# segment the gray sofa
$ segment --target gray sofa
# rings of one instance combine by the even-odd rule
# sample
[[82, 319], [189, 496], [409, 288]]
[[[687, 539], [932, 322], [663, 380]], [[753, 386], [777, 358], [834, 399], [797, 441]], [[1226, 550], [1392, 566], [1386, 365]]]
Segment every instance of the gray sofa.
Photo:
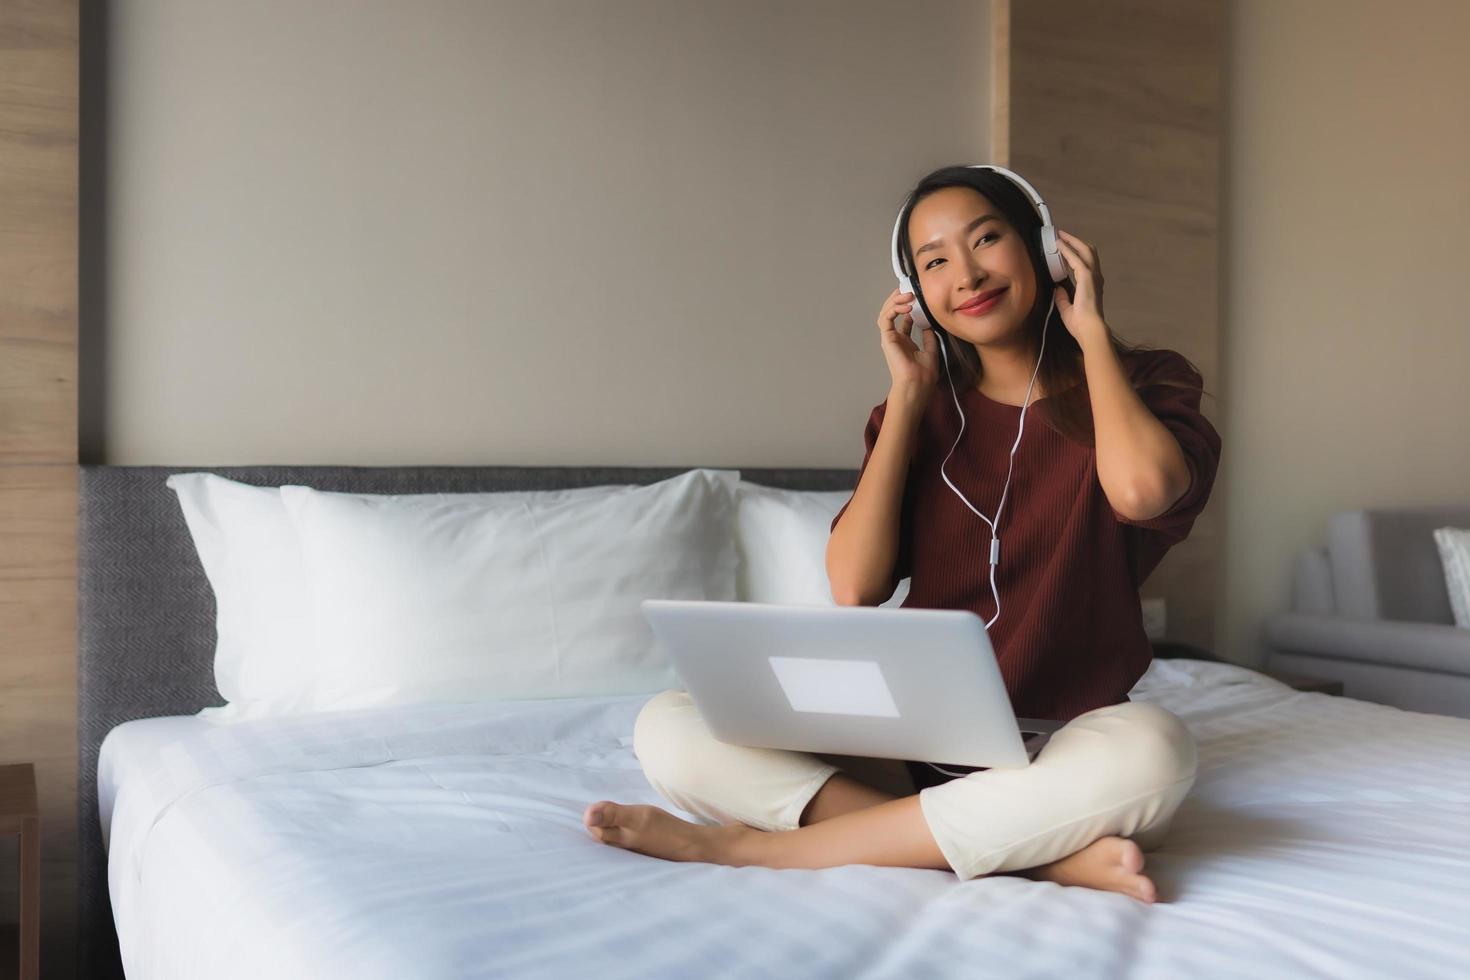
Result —
[[1470, 527], [1470, 505], [1352, 511], [1330, 517], [1325, 547], [1309, 547], [1299, 554], [1293, 574], [1292, 611], [1267, 617], [1264, 629], [1270, 668], [1342, 681], [1345, 695], [1417, 711], [1470, 717], [1470, 630], [1455, 627], [1433, 530], [1441, 526]]

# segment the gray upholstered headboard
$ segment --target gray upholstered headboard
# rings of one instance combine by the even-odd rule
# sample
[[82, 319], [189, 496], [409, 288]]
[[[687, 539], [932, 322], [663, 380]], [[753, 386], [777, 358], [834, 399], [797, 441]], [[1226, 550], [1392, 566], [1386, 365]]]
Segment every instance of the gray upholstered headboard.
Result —
[[[115, 725], [138, 718], [187, 714], [221, 702], [213, 681], [215, 602], [173, 491], [163, 485], [168, 474], [206, 471], [253, 485], [299, 484], [323, 490], [368, 493], [471, 492], [558, 488], [610, 484], [647, 484], [677, 475], [692, 467], [603, 467], [427, 466], [389, 467], [311, 466], [176, 467], [84, 465], [79, 467], [79, 805], [80, 865], [79, 977], [122, 977], [113, 927], [97, 806], [96, 763], [101, 740]], [[857, 469], [741, 469], [743, 479], [770, 486], [806, 490], [850, 490], [856, 485]]]

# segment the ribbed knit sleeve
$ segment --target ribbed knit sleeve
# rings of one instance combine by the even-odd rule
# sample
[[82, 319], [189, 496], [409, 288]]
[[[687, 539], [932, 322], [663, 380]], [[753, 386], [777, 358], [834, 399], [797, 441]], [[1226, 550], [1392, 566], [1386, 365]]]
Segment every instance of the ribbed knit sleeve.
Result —
[[[911, 480], [906, 479], [903, 498], [900, 508], [897, 552], [894, 571], [886, 599], [891, 596], [899, 581], [912, 576], [912, 563], [913, 489]], [[878, 437], [886, 411], [886, 399], [871, 410], [864, 432], [865, 452], [860, 466], [858, 480], [860, 484]], [[851, 502], [851, 496], [842, 506], [832, 520], [830, 530], [834, 530]]]
[[1201, 396], [1202, 378], [1177, 354], [1168, 351], [1169, 357], [1159, 358], [1154, 370], [1136, 387], [1140, 399], [1179, 443], [1190, 472], [1190, 488], [1164, 513], [1142, 521], [1116, 515], [1121, 523], [1160, 533], [1172, 544], [1183, 540], [1208, 501], [1218, 469], [1223, 442], [1217, 431], [1201, 412]]

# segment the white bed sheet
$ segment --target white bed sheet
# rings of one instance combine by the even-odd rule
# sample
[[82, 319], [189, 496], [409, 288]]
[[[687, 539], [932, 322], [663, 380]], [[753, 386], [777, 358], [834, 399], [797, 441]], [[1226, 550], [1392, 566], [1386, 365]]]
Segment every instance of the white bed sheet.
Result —
[[108, 836], [118, 787], [156, 762], [158, 751], [165, 745], [216, 727], [216, 723], [196, 715], [140, 719], [117, 726], [105, 741], [106, 751], [99, 752], [97, 779], [98, 804], [104, 844], [108, 844]]
[[1124, 896], [1006, 875], [960, 882], [948, 871], [854, 866], [820, 870], [778, 870], [667, 862], [597, 843], [581, 827], [582, 808], [599, 798], [667, 805], [644, 780], [631, 749], [632, 723], [646, 696], [395, 708], [217, 725], [194, 718], [128, 723], [107, 738], [99, 763], [111, 783], [109, 884], [127, 973], [140, 978], [213, 978], [706, 977], [1045, 976], [1167, 978], [1186, 976], [1465, 977], [1470, 970], [1470, 720], [1414, 713], [1350, 699], [1299, 693], [1250, 670], [1199, 661], [1156, 661], [1131, 695], [1178, 712], [1200, 743], [1199, 776], [1163, 848], [1146, 856], [1162, 900], [1151, 907]]

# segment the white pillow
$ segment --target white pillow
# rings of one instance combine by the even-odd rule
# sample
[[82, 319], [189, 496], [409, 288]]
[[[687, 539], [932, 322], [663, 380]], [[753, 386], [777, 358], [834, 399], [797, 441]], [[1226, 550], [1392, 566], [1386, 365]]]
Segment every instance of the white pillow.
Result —
[[305, 570], [298, 540], [276, 487], [257, 487], [207, 473], [170, 474], [164, 484], [175, 492], [216, 601], [217, 640], [214, 661], [215, 684], [228, 705], [199, 712], [216, 720], [238, 720], [305, 709], [305, 667], [310, 651], [310, 608], [307, 602]]
[[1445, 574], [1446, 586], [1455, 621], [1457, 627], [1470, 629], [1470, 529], [1446, 527], [1432, 531], [1439, 551]]
[[392, 704], [652, 693], [677, 685], [677, 677], [638, 607], [648, 597], [726, 600], [735, 599], [735, 470], [696, 469], [653, 485], [617, 488], [597, 496], [518, 495], [519, 499], [493, 499], [502, 495], [437, 495], [433, 498], [331, 494], [296, 486], [281, 487], [281, 498], [300, 537], [311, 597], [314, 644], [309, 660], [312, 709], [333, 710]]
[[[297, 532], [283, 504], [278, 487], [260, 487], [201, 472], [170, 475], [164, 482], [176, 495], [217, 604], [217, 638], [214, 666], [217, 689], [229, 704], [202, 709], [198, 715], [217, 721], [237, 721], [307, 710], [311, 699], [306, 688], [314, 646], [306, 571]], [[401, 495], [334, 494], [357, 499], [454, 500], [492, 499], [504, 502], [532, 498], [563, 501], [598, 497], [626, 489], [632, 485], [604, 485], [553, 490]]]
[[[825, 566], [825, 556], [833, 518], [852, 495], [851, 491], [802, 491], [773, 488], [741, 480], [738, 485], [737, 536], [737, 594], [742, 601], [798, 605], [835, 605]], [[908, 595], [910, 580], [906, 578], [898, 584], [892, 597], [880, 605], [897, 608]]]

